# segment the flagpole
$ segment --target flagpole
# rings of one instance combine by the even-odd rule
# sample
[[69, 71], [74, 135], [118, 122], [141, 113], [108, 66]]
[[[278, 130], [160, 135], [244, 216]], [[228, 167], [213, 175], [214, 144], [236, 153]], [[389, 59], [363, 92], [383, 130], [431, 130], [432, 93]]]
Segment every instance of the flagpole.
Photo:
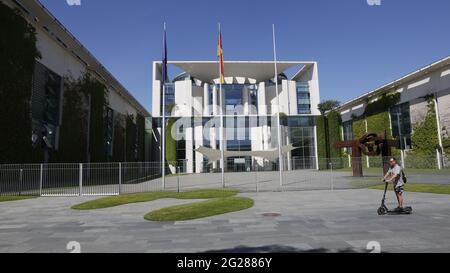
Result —
[[[166, 135], [165, 128], [166, 128], [165, 113], [165, 81], [167, 76], [165, 71], [163, 71], [164, 76], [162, 80], [162, 111], [162, 163], [161, 169], [162, 173], [162, 190], [165, 190], [165, 148], [166, 143], [165, 139]], [[163, 44], [164, 42], [163, 49], [164, 50], [163, 57], [163, 62], [165, 62], [166, 46], [166, 24], [164, 21], [164, 25]], [[166, 69], [164, 63], [163, 65], [163, 70]]]
[[278, 80], [277, 56], [276, 49], [275, 25], [275, 24], [272, 25], [273, 35], [273, 51], [274, 57], [275, 79], [275, 84], [277, 100], [278, 109], [277, 113], [278, 125], [278, 141], [279, 163], [279, 175], [280, 185], [282, 188], [283, 184], [283, 174], [282, 176], [284, 166], [283, 162], [281, 146], [282, 137], [281, 139], [281, 121], [280, 114], [281, 108], [279, 95]]
[[[225, 181], [224, 170], [225, 166], [224, 153], [224, 141], [225, 143], [224, 134], [224, 124], [223, 117], [224, 119], [223, 110], [223, 104], [222, 83], [222, 75], [223, 71], [222, 70], [222, 66], [219, 59], [219, 92], [220, 118], [220, 136], [221, 164], [221, 173], [222, 187], [225, 188]], [[221, 27], [220, 23], [218, 24], [219, 30], [219, 35], [221, 36]], [[219, 37], [220, 41], [222, 37]]]

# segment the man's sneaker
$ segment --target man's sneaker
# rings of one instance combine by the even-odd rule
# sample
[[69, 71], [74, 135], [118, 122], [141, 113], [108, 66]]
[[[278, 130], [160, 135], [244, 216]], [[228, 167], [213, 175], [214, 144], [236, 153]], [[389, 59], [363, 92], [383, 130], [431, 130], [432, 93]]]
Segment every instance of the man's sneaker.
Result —
[[399, 213], [400, 213], [404, 211], [404, 209], [400, 207], [398, 207], [393, 211]]

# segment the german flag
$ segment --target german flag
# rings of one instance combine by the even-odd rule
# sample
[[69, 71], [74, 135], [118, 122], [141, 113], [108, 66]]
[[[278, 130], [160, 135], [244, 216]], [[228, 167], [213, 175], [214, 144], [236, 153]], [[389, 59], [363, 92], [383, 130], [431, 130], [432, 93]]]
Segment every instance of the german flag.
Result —
[[219, 60], [219, 67], [220, 79], [220, 83], [223, 84], [225, 83], [224, 76], [224, 60], [223, 51], [222, 36], [220, 28], [219, 29], [218, 47], [217, 50], [217, 56]]

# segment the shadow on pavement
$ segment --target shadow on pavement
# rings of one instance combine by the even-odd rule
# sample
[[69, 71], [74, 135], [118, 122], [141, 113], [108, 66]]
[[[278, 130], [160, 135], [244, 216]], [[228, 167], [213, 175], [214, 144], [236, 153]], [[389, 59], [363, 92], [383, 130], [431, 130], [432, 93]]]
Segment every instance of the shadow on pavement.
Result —
[[365, 250], [357, 251], [355, 249], [349, 248], [344, 249], [332, 250], [324, 248], [311, 249], [307, 250], [303, 249], [299, 249], [294, 247], [278, 245], [271, 245], [267, 246], [254, 247], [244, 246], [238, 246], [234, 248], [217, 250], [206, 251], [205, 253], [369, 253]]

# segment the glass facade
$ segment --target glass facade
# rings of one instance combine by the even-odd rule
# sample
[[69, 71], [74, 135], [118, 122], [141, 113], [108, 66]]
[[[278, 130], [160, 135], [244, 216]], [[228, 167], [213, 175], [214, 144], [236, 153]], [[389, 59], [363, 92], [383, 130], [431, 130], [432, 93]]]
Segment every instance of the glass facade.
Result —
[[[244, 85], [246, 84], [227, 84], [222, 86], [222, 89], [225, 95], [225, 111], [226, 115], [243, 115], [243, 108], [240, 109], [236, 107], [243, 107], [246, 100], [249, 105], [253, 106], [248, 108], [253, 109], [257, 109], [258, 104], [257, 97], [257, 86], [252, 84]], [[255, 113], [249, 113], [252, 114], [257, 114]], [[246, 90], [248, 92], [243, 92]]]
[[314, 131], [314, 127], [288, 127], [288, 131], [290, 138], [292, 144], [297, 148], [291, 152], [292, 160], [292, 169], [309, 169], [314, 168], [315, 164], [315, 146]]
[[227, 143], [227, 150], [232, 151], [251, 151], [251, 140], [249, 124], [249, 117], [227, 117], [225, 124], [226, 128], [225, 128]]
[[[343, 128], [343, 138], [345, 141], [354, 140], [353, 127], [353, 121], [351, 120], [349, 121], [343, 122], [342, 126]], [[352, 148], [345, 148], [348, 154], [352, 154]]]
[[392, 130], [393, 137], [398, 137], [401, 141], [401, 145], [402, 149], [411, 149], [411, 136], [412, 130], [410, 114], [410, 107], [409, 103], [403, 103], [395, 106], [390, 109], [391, 120]]
[[173, 83], [166, 83], [165, 86], [165, 114], [166, 116], [170, 116], [171, 114], [171, 110], [175, 104], [175, 87]]
[[309, 84], [307, 83], [301, 82], [297, 82], [296, 85], [297, 102], [298, 114], [311, 114], [311, 106], [310, 95]]

